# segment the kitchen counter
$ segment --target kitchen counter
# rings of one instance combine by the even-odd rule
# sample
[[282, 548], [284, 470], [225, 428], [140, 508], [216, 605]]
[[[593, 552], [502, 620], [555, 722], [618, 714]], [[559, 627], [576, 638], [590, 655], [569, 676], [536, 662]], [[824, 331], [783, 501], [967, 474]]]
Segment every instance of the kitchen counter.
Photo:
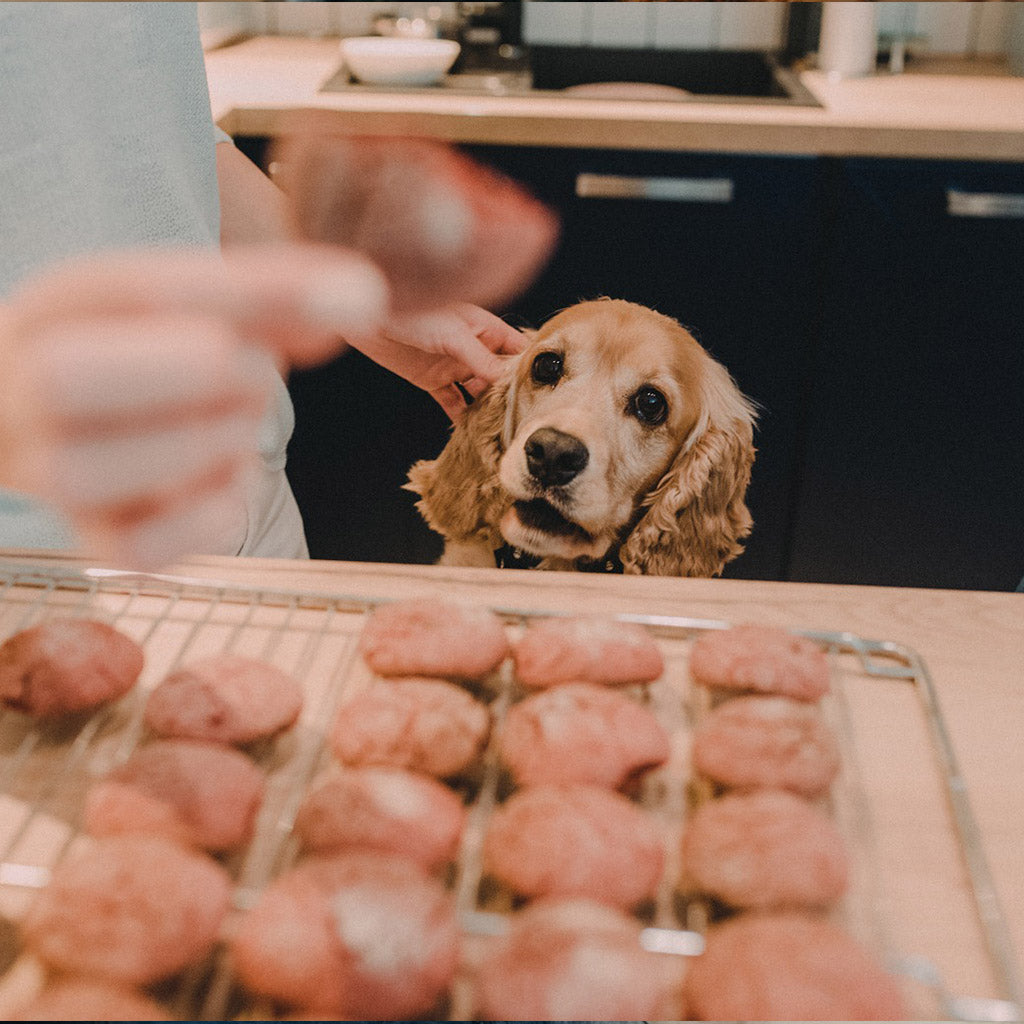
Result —
[[[890, 640], [916, 650], [931, 673], [938, 701], [980, 831], [979, 837], [1017, 952], [1011, 952], [1011, 968], [1024, 970], [1018, 951], [1024, 948], [1024, 848], [1020, 830], [1024, 815], [1024, 746], [1020, 741], [1024, 717], [1024, 596], [1011, 594], [738, 581], [649, 578], [358, 563], [199, 558], [170, 570], [191, 577], [257, 588], [350, 595], [371, 599], [439, 595], [505, 608], [667, 615], [730, 621], [756, 621], [806, 630], [845, 631], [867, 638]], [[964, 871], [953, 842], [951, 818], [931, 744], [921, 724], [925, 716], [908, 683], [853, 674], [844, 686], [852, 712], [857, 788], [867, 800], [874, 857], [867, 865], [885, 926], [897, 951], [924, 955], [939, 964], [952, 991], [982, 998], [999, 996], [967, 893]], [[75, 563], [57, 555], [29, 560], [54, 565]], [[0, 551], [0, 563], [10, 563], [18, 553]]]
[[463, 143], [660, 150], [842, 155], [1011, 161], [1024, 160], [1024, 78], [994, 73], [992, 65], [980, 63], [973, 75], [960, 66], [937, 65], [934, 73], [879, 74], [859, 80], [833, 81], [818, 71], [804, 71], [800, 77], [822, 107], [737, 103], [617, 101], [550, 96], [465, 96], [444, 92], [382, 92], [322, 93], [317, 90], [341, 66], [336, 38], [258, 37], [208, 51], [206, 59], [214, 118], [230, 135], [273, 136], [282, 131], [295, 111], [316, 110], [326, 129], [350, 133], [426, 135]]

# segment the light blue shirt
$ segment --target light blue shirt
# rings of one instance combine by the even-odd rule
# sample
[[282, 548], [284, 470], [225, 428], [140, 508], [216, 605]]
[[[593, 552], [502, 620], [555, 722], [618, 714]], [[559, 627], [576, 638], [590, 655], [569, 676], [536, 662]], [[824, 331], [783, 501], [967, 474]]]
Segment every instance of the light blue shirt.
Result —
[[[229, 138], [213, 126], [196, 10], [193, 3], [31, 3], [0, 3], [0, 302], [26, 277], [67, 257], [106, 250], [171, 245], [209, 247], [219, 245], [220, 217], [214, 144]], [[74, 540], [66, 524], [56, 515], [24, 497], [0, 490], [0, 547], [68, 547]], [[265, 422], [260, 447], [269, 468], [281, 469], [294, 418], [283, 383], [277, 378], [278, 400]]]

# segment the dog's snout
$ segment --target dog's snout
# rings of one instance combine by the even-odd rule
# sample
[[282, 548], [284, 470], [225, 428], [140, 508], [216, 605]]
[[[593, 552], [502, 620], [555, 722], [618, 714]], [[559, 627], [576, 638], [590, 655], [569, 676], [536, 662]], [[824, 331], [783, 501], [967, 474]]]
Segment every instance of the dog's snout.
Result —
[[552, 428], [541, 428], [534, 432], [526, 441], [524, 448], [528, 471], [543, 486], [560, 486], [569, 483], [585, 468], [589, 460], [589, 452], [584, 443], [574, 436]]

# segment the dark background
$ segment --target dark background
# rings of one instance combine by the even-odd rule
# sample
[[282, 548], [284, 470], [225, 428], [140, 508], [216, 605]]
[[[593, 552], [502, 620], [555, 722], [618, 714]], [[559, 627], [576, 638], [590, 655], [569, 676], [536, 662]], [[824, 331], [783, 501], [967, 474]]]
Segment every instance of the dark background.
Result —
[[[762, 408], [749, 501], [755, 524], [746, 552], [725, 570], [729, 577], [1012, 591], [1024, 572], [1024, 218], [952, 216], [948, 206], [949, 191], [1024, 195], [1024, 166], [1006, 163], [476, 146], [465, 151], [517, 179], [561, 214], [563, 229], [558, 251], [531, 288], [503, 313], [516, 326], [535, 326], [574, 301], [605, 295], [637, 301], [681, 320]], [[289, 455], [289, 474], [306, 523], [311, 554], [316, 558], [431, 563], [440, 555], [441, 541], [424, 526], [403, 483], [413, 461], [437, 456], [449, 435], [449, 421], [430, 398], [355, 352], [327, 366], [291, 375], [297, 424]], [[580, 173], [731, 179], [732, 203], [580, 198], [574, 188]], [[820, 4], [793, 4], [784, 59], [796, 59], [815, 47]], [[266, 140], [238, 139], [239, 144], [262, 164]]]

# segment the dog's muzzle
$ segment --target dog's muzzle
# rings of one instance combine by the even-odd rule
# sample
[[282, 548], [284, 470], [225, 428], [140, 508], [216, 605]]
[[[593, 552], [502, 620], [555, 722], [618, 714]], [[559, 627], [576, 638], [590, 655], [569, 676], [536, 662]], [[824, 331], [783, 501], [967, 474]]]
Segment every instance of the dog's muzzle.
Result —
[[524, 447], [527, 469], [532, 478], [543, 488], [563, 486], [575, 479], [589, 463], [589, 452], [585, 444], [577, 437], [550, 427], [537, 429], [526, 441]]

